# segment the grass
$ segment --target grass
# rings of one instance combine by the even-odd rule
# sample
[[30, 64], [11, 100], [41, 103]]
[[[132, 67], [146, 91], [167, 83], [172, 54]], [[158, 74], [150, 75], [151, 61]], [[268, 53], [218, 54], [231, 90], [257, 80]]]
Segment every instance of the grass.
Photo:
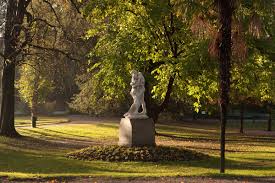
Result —
[[[248, 129], [261, 130], [267, 130], [268, 126], [268, 124], [267, 119], [263, 120], [256, 120], [258, 119], [254, 120], [250, 119], [249, 120], [245, 119], [244, 122], [244, 129]], [[232, 120], [228, 122], [228, 127], [231, 128], [236, 129], [240, 128], [240, 120]], [[272, 122], [272, 126], [275, 127], [275, 118], [273, 118]]]
[[[67, 119], [63, 117], [46, 117], [42, 118], [37, 122], [38, 128], [34, 129], [29, 127], [30, 123], [27, 118], [20, 117], [16, 120], [17, 130], [25, 137], [18, 139], [13, 139], [0, 137], [0, 176], [7, 176], [10, 178], [41, 178], [67, 176], [102, 176], [125, 177], [134, 177], [141, 176], [145, 177], [174, 176], [220, 176], [219, 171], [219, 136], [218, 125], [214, 123], [205, 124], [183, 123], [179, 126], [161, 124], [157, 125], [157, 131], [161, 134], [156, 137], [157, 144], [165, 146], [179, 146], [211, 155], [209, 159], [186, 162], [118, 162], [92, 161], [82, 161], [65, 158], [65, 154], [91, 145], [116, 144], [118, 140], [118, 123], [78, 124], [66, 124]], [[226, 174], [222, 176], [275, 176], [275, 136], [257, 136], [249, 133], [244, 135], [239, 134], [237, 128], [231, 127], [227, 132]]]
[[[65, 117], [51, 117], [39, 116], [37, 122], [37, 126], [48, 125], [63, 123], [69, 122], [67, 121], [69, 120]], [[17, 127], [24, 127], [31, 126], [31, 117], [27, 116], [18, 116], [17, 118], [16, 116], [15, 122]]]

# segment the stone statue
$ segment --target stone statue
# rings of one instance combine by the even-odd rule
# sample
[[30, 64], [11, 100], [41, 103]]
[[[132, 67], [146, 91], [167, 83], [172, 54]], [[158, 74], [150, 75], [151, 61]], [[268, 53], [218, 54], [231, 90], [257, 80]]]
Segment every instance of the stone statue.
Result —
[[[134, 69], [131, 73], [132, 77], [130, 85], [132, 86], [131, 92], [130, 93], [133, 98], [133, 103], [130, 108], [128, 112], [124, 114], [124, 117], [132, 119], [144, 119], [148, 118], [146, 109], [146, 105], [144, 99], [144, 94], [145, 90], [144, 83], [145, 85], [145, 80], [141, 72], [139, 72], [135, 70]], [[138, 111], [141, 105], [142, 107], [142, 112], [139, 113]]]

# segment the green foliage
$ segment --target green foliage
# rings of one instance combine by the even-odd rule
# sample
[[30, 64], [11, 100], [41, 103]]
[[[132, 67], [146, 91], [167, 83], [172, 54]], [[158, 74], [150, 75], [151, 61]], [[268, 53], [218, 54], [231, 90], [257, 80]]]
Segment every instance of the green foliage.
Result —
[[[127, 77], [122, 78], [119, 74], [115, 74], [112, 69], [106, 69], [95, 76], [91, 78], [90, 74], [86, 75], [82, 75], [78, 77], [78, 85], [80, 89], [79, 93], [73, 97], [73, 101], [69, 104], [71, 108], [84, 113], [95, 114], [101, 114], [108, 110], [109, 114], [112, 112], [116, 112], [116, 110], [120, 108], [122, 101], [125, 100], [126, 81], [122, 81]], [[116, 78], [116, 80], [104, 80], [104, 77]]]
[[[164, 1], [154, 0], [146, 2], [138, 0], [134, 1], [116, 0], [106, 1], [88, 1], [83, 13], [93, 26], [87, 33], [86, 38], [97, 37], [97, 44], [90, 54], [91, 58], [89, 63], [88, 78], [79, 82], [81, 90], [80, 94], [76, 95], [73, 102], [76, 109], [82, 111], [82, 106], [101, 112], [107, 109], [110, 103], [115, 103], [119, 105], [127, 99], [129, 87], [130, 70], [135, 69], [142, 71], [148, 84], [154, 103], [159, 104], [163, 101], [166, 95], [169, 79], [174, 76], [172, 99], [176, 101], [192, 104], [196, 111], [203, 107], [207, 107], [218, 103], [218, 80], [218, 60], [210, 57], [208, 51], [211, 51], [211, 45], [217, 40], [218, 22], [218, 13], [214, 2], [206, 0], [202, 1]], [[233, 62], [231, 74], [232, 78], [231, 97], [235, 102], [244, 97], [260, 101], [272, 100], [273, 92], [274, 64], [270, 61], [274, 60], [273, 42], [274, 28], [274, 13], [271, 2], [263, 0], [236, 2], [236, 9], [233, 20], [232, 31], [233, 46], [232, 51], [232, 58]], [[265, 65], [259, 66], [259, 62], [265, 61]]]
[[270, 59], [270, 55], [266, 53], [262, 53], [258, 48], [259, 44], [253, 44], [249, 46], [249, 53], [248, 57], [245, 61], [239, 62], [234, 63], [232, 69], [232, 82], [231, 89], [232, 93], [231, 95], [233, 102], [237, 102], [252, 101], [255, 103], [259, 103], [269, 101], [274, 102], [275, 89], [274, 75], [275, 69], [274, 71], [275, 66], [274, 62]]
[[[260, 0], [248, 1], [238, 2], [235, 14], [233, 28], [233, 49], [234, 47], [234, 41], [236, 47], [234, 51], [238, 54], [245, 52], [245, 57], [233, 58], [232, 73], [232, 83], [231, 87], [233, 103], [239, 102], [252, 101], [256, 103], [274, 100], [274, 63], [271, 61], [274, 60], [274, 44], [270, 43], [275, 40], [272, 35], [274, 34], [274, 9], [270, 1]], [[240, 42], [245, 42], [241, 44]]]
[[[49, 0], [45, 1], [41, 0], [33, 0], [27, 10], [32, 16], [33, 21], [31, 24], [31, 29], [30, 34], [31, 38], [31, 45], [28, 44], [24, 50], [24, 63], [26, 63], [33, 66], [36, 72], [40, 72], [39, 76], [40, 84], [45, 86], [45, 88], [40, 90], [42, 98], [49, 94], [50, 101], [57, 100], [56, 110], [63, 110], [60, 103], [64, 102], [68, 102], [73, 95], [77, 90], [75, 79], [76, 75], [82, 73], [87, 64], [86, 56], [88, 51], [94, 44], [94, 40], [84, 40], [83, 37], [87, 29], [90, 25], [72, 5], [70, 1], [58, 0]], [[30, 98], [29, 92], [24, 91], [24, 98]], [[20, 81], [23, 82], [28, 82], [33, 86], [33, 77], [30, 81]], [[46, 91], [48, 86], [49, 86], [50, 91]], [[32, 68], [28, 68], [29, 71]], [[42, 81], [43, 79], [48, 81]], [[39, 102], [43, 102], [41, 99]]]
[[42, 72], [39, 71], [37, 67], [30, 65], [25, 64], [20, 67], [20, 77], [17, 81], [16, 86], [19, 92], [21, 98], [28, 104], [30, 108], [34, 107], [34, 105], [41, 104], [45, 102], [48, 95], [53, 89], [53, 84], [48, 78], [44, 77]]
[[82, 149], [75, 152], [68, 153], [66, 157], [70, 158], [82, 160], [89, 160], [89, 161], [93, 160], [114, 161], [141, 161], [145, 162], [150, 161], [156, 162], [163, 161], [188, 161], [206, 159], [208, 156], [198, 152], [180, 148], [174, 147], [165, 146], [147, 147], [133, 147], [111, 146], [94, 146]]
[[[90, 68], [88, 70], [89, 74], [89, 78], [80, 83], [81, 93], [75, 96], [73, 104], [79, 108], [84, 105], [90, 105], [95, 111], [99, 107], [101, 112], [99, 100], [109, 103], [114, 101], [119, 104], [127, 98], [129, 88], [130, 70], [135, 69], [140, 71], [145, 75], [145, 79], [149, 84], [155, 103], [161, 103], [166, 95], [168, 82], [170, 77], [175, 77], [174, 89], [189, 90], [181, 83], [185, 83], [186, 78], [192, 78], [201, 74], [197, 70], [197, 63], [203, 63], [204, 58], [208, 59], [206, 51], [201, 52], [202, 48], [200, 39], [195, 40], [190, 29], [190, 20], [180, 10], [183, 4], [178, 1], [159, 1], [155, 0], [146, 2], [142, 1], [126, 1], [115, 0], [111, 1], [90, 1], [83, 12], [93, 26], [87, 33], [86, 38], [97, 36], [97, 46], [91, 52]], [[175, 96], [179, 98], [188, 95], [184, 92], [174, 90]], [[85, 96], [91, 103], [85, 104], [85, 100], [80, 100]], [[207, 43], [204, 42], [203, 46], [205, 51]], [[187, 7], [186, 12], [190, 10]], [[180, 96], [176, 93], [183, 94]], [[98, 90], [99, 92], [91, 90]]]

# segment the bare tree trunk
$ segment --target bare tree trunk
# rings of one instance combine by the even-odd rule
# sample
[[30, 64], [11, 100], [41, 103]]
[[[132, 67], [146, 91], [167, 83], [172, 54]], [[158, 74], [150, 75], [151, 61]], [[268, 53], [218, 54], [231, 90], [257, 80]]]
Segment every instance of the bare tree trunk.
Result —
[[36, 123], [38, 118], [37, 117], [37, 110], [35, 106], [31, 108], [31, 115], [32, 127], [35, 128], [36, 128]]
[[36, 77], [34, 81], [34, 89], [32, 98], [31, 107], [31, 115], [32, 127], [35, 128], [36, 128], [37, 114], [38, 97], [38, 76], [34, 76]]
[[230, 77], [230, 73], [231, 47], [231, 26], [232, 18], [233, 4], [233, 0], [219, 0], [218, 2], [220, 17], [220, 23], [221, 27], [219, 31], [221, 38], [220, 36], [219, 53], [219, 60], [220, 66], [219, 70], [220, 80], [220, 118], [221, 122], [220, 131], [220, 173], [224, 173], [225, 171], [225, 136], [227, 117], [227, 110], [229, 102]]

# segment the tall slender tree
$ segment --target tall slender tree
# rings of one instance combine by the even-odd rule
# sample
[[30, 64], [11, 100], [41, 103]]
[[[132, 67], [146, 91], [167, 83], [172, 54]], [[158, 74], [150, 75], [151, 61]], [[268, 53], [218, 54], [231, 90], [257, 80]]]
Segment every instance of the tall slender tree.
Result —
[[220, 118], [221, 122], [220, 131], [220, 173], [225, 173], [225, 136], [227, 117], [227, 110], [229, 102], [230, 77], [231, 45], [232, 44], [231, 39], [231, 32], [232, 16], [234, 8], [234, 0], [218, 0], [219, 15], [220, 17], [219, 22], [220, 20], [220, 27], [219, 32], [220, 36], [219, 47], [219, 59], [220, 67], [219, 71], [220, 79]]

